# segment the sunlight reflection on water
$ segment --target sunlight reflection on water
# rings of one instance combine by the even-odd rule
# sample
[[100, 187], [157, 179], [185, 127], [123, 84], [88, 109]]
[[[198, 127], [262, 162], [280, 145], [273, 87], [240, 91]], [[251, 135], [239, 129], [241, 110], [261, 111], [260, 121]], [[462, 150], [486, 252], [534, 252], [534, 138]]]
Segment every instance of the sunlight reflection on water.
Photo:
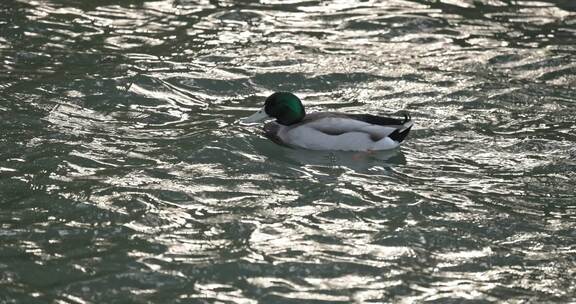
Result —
[[[576, 162], [574, 112], [576, 7], [571, 1], [425, 0], [399, 1], [194, 1], [190, 0], [77, 2], [68, 0], [18, 1], [0, 3], [0, 108], [1, 180], [0, 237], [0, 303], [80, 303], [103, 302], [181, 303], [400, 302], [568, 302], [574, 299], [576, 268], [574, 187]], [[238, 120], [260, 107], [270, 91], [296, 91], [310, 112], [323, 110], [393, 115], [410, 112], [417, 125], [401, 149], [372, 155], [298, 150], [276, 145], [264, 137], [258, 127], [241, 125]]]

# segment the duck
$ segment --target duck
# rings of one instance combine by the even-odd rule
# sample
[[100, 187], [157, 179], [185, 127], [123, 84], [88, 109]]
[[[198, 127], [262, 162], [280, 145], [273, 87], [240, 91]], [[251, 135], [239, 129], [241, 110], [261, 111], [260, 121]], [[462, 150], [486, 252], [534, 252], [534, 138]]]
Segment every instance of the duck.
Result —
[[355, 151], [363, 151], [367, 152], [394, 149], [400, 146], [411, 130], [413, 123], [409, 114], [405, 114], [403, 120], [399, 119], [368, 114], [350, 114], [338, 112], [315, 112], [307, 114], [301, 100], [294, 94], [290, 92], [275, 92], [266, 98], [263, 107], [252, 115], [243, 119], [244, 123], [253, 123], [262, 122], [269, 119], [276, 119], [264, 124], [264, 132], [266, 137], [279, 144], [287, 146], [312, 150]]

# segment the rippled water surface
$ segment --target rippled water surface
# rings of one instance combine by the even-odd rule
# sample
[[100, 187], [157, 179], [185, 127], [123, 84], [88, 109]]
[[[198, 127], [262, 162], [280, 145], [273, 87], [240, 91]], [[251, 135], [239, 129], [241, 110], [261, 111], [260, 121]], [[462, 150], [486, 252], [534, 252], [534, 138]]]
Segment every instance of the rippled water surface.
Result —
[[[576, 2], [569, 0], [300, 1], [164, 0], [159, 1], [1, 0], [0, 15], [0, 303], [498, 303], [564, 303], [576, 301], [576, 123]], [[239, 120], [259, 108], [268, 94], [279, 89], [300, 95], [309, 111], [328, 110], [398, 116], [409, 111], [416, 125], [402, 149], [374, 154], [304, 151], [279, 146], [265, 138], [258, 127], [239, 124]]]

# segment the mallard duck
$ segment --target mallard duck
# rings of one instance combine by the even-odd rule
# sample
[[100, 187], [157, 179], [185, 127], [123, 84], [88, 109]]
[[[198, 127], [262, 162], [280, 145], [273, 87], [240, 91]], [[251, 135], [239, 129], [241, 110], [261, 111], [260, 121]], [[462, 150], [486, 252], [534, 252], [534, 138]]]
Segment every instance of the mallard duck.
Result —
[[334, 112], [318, 112], [307, 114], [300, 99], [292, 93], [286, 92], [275, 92], [265, 100], [265, 106], [257, 112], [242, 121], [247, 122], [258, 122], [270, 118], [275, 118], [276, 120], [265, 125], [264, 130], [267, 137], [280, 144], [314, 150], [366, 151], [387, 150], [398, 147], [408, 134], [413, 124], [409, 115], [405, 115], [404, 120], [365, 114], [349, 114]]

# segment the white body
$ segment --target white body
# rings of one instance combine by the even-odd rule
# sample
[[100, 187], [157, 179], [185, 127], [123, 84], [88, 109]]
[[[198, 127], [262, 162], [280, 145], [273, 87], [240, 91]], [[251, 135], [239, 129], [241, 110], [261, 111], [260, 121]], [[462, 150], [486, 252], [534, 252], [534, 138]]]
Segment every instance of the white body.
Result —
[[387, 136], [398, 130], [402, 131], [412, 126], [412, 122], [408, 121], [402, 125], [387, 126], [371, 124], [363, 121], [342, 117], [332, 117], [328, 116], [314, 119], [303, 123], [291, 126], [280, 125], [275, 122], [270, 123], [276, 131], [274, 135], [282, 142], [286, 144], [312, 150], [329, 150], [352, 151], [387, 150], [396, 148], [401, 144]]

